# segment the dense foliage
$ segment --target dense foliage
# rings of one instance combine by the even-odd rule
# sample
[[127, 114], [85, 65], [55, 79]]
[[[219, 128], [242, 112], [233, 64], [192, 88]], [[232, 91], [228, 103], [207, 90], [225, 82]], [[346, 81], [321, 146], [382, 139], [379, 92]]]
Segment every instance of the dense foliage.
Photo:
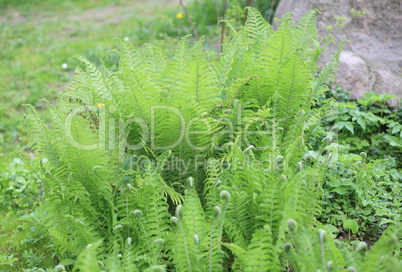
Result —
[[[55, 254], [61, 263], [56, 270], [91, 271], [228, 271], [277, 271], [281, 270], [310, 271], [338, 271], [347, 266], [349, 271], [396, 271], [401, 267], [398, 241], [402, 231], [400, 223], [389, 227], [369, 253], [365, 253], [366, 243], [360, 243], [354, 252], [347, 245], [335, 243], [317, 219], [323, 210], [323, 184], [332, 185], [326, 179], [335, 159], [343, 162], [339, 154], [333, 152], [333, 138], [329, 132], [317, 148], [309, 151], [306, 142], [313, 136], [320, 120], [333, 117], [335, 111], [331, 102], [317, 109], [312, 108], [334, 78], [339, 51], [319, 73], [316, 63], [323, 49], [316, 34], [315, 11], [309, 11], [295, 27], [289, 14], [275, 32], [254, 8], [249, 8], [247, 22], [241, 31], [235, 32], [231, 42], [226, 45], [219, 60], [209, 60], [202, 50], [202, 39], [190, 49], [186, 37], [181, 40], [172, 59], [165, 57], [160, 49], [150, 45], [138, 50], [129, 42], [118, 39], [119, 49], [112, 52], [120, 57], [117, 70], [99, 69], [85, 58], [78, 56], [84, 68], [77, 68], [71, 91], [60, 96], [56, 106], [47, 105], [52, 121], [50, 128], [40, 120], [34, 110], [27, 116], [33, 147], [47, 161], [39, 175], [45, 186], [44, 202], [39, 217], [39, 225], [46, 230], [54, 246]], [[345, 227], [354, 231], [354, 223], [346, 220]]]
[[[326, 119], [321, 125], [316, 128], [316, 133], [309, 141], [311, 147], [317, 146], [316, 140], [323, 136], [327, 130], [335, 131], [337, 136], [337, 144], [331, 144], [332, 154], [337, 153], [337, 157], [333, 160], [331, 170], [327, 171], [324, 187], [324, 195], [323, 212], [319, 220], [338, 235], [349, 240], [353, 237], [369, 242], [375, 242], [389, 223], [400, 222], [401, 199], [401, 161], [402, 151], [396, 142], [400, 138], [401, 116], [401, 109], [390, 109], [386, 104], [392, 96], [377, 94], [373, 92], [364, 94], [363, 98], [356, 101], [351, 101], [348, 92], [339, 86], [328, 91], [326, 95], [318, 104], [323, 106], [330, 99], [336, 99], [338, 111], [335, 117]], [[357, 227], [353, 234], [344, 227], [344, 222], [352, 222]]]
[[[291, 15], [284, 17], [277, 31], [273, 30], [256, 9], [248, 8], [246, 24], [236, 30], [229, 20], [231, 42], [225, 43], [219, 60], [203, 51], [203, 38], [190, 48], [188, 35], [180, 40], [173, 57], [166, 57], [162, 49], [150, 44], [139, 49], [125, 39], [117, 39], [118, 48], [110, 51], [108, 60], [100, 67], [82, 56], [74, 57], [83, 64], [77, 69], [69, 92], [60, 95], [56, 105], [47, 102], [49, 117], [44, 120], [31, 105], [26, 118], [38, 168], [18, 159], [11, 164], [2, 166], [0, 178], [1, 201], [6, 212], [12, 207], [30, 214], [9, 225], [17, 235], [20, 255], [0, 254], [0, 268], [12, 269], [13, 264], [24, 260], [25, 271], [93, 271], [395, 271], [401, 270], [400, 239], [402, 232], [400, 213], [401, 185], [397, 162], [400, 152], [388, 148], [398, 131], [397, 111], [391, 113], [383, 103], [388, 97], [369, 94], [362, 100], [340, 104], [332, 99], [322, 99], [335, 75], [340, 50], [325, 67], [317, 67], [316, 62], [329, 41], [318, 39], [315, 26], [316, 11], [310, 11], [294, 26]], [[369, 142], [373, 151], [361, 152], [359, 142], [352, 139], [356, 133]], [[347, 94], [332, 93], [339, 102]], [[238, 13], [234, 5], [227, 18]], [[385, 159], [379, 151], [394, 156]]]
[[382, 94], [378, 94], [374, 92], [365, 93], [364, 96], [356, 101], [351, 101], [347, 91], [338, 87], [330, 93], [338, 102], [338, 115], [336, 119], [330, 120], [324, 125], [335, 127], [339, 132], [339, 138], [341, 144], [350, 146], [350, 151], [355, 152], [365, 150], [369, 159], [381, 159], [385, 157], [394, 158], [397, 164], [397, 168], [402, 168], [402, 154], [402, 108], [389, 109], [387, 104], [394, 95]]

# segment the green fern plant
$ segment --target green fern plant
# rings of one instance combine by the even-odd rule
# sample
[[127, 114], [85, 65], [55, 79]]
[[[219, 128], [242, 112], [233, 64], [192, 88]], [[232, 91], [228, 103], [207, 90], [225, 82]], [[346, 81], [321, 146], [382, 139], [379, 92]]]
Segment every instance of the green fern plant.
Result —
[[387, 230], [376, 244], [367, 253], [367, 244], [362, 242], [353, 250], [345, 246], [340, 241], [335, 241], [326, 235], [325, 231], [321, 229], [316, 232], [298, 227], [296, 221], [291, 219], [287, 222], [289, 239], [283, 246], [284, 252], [295, 271], [340, 271], [344, 268], [348, 271], [352, 272], [357, 271], [399, 271], [402, 266], [400, 259], [400, 253], [401, 245], [398, 237], [401, 237], [401, 225], [399, 224], [390, 227]]
[[[234, 33], [232, 41], [226, 46], [219, 60], [210, 62], [202, 50], [202, 39], [190, 49], [187, 36], [180, 41], [172, 59], [163, 55], [161, 49], [148, 45], [139, 50], [125, 40], [118, 40], [119, 50], [112, 50], [121, 57], [117, 71], [97, 67], [86, 59], [77, 55], [84, 68], [78, 68], [70, 91], [61, 95], [56, 106], [47, 104], [52, 121], [50, 127], [39, 119], [33, 107], [27, 117], [33, 147], [39, 155], [49, 159], [50, 170], [41, 173], [46, 186], [41, 221], [57, 249], [58, 258], [76, 258], [73, 271], [226, 271], [279, 271], [288, 260], [297, 271], [314, 271], [343, 264], [339, 251], [321, 234], [318, 238], [310, 233], [321, 224], [314, 219], [321, 213], [322, 184], [330, 155], [325, 153], [326, 140], [315, 159], [308, 155], [305, 141], [312, 129], [314, 121], [325, 117], [326, 112], [311, 109], [319, 94], [326, 90], [327, 82], [334, 78], [340, 50], [316, 77], [317, 60], [323, 49], [317, 38], [315, 24], [316, 11], [309, 11], [295, 27], [290, 14], [284, 18], [278, 30], [274, 31], [255, 9], [249, 8], [247, 21], [243, 30]], [[373, 249], [372, 257], [367, 257], [367, 263], [379, 257]], [[299, 229], [293, 226], [290, 219], [298, 221]]]

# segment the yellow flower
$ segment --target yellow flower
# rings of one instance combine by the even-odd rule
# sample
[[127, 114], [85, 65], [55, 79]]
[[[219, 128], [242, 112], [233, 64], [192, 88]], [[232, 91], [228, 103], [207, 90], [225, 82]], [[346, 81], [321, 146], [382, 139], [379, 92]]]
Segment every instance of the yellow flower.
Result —
[[97, 106], [99, 108], [103, 107], [105, 104], [101, 103], [98, 103]]
[[176, 18], [179, 19], [184, 18], [184, 17], [183, 13], [180, 12], [176, 14]]

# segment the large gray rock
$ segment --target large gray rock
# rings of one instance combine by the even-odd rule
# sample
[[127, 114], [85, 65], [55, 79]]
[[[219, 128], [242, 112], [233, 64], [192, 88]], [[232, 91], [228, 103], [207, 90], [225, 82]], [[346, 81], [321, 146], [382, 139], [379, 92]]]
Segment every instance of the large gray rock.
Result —
[[370, 68], [364, 60], [357, 54], [353, 52], [349, 51], [343, 51], [339, 57], [340, 63], [338, 67], [338, 72], [336, 80], [337, 84], [349, 90], [352, 90], [352, 98], [358, 98], [362, 97], [364, 92], [372, 90], [375, 81], [373, 73]]
[[[334, 40], [338, 43], [343, 40], [348, 40], [340, 57], [341, 62], [335, 83], [351, 91], [353, 98], [361, 98], [364, 92], [374, 91], [380, 93], [390, 93], [402, 98], [402, 13], [401, 0], [285, 0], [281, 0], [274, 17], [282, 18], [287, 12], [293, 12], [295, 21], [311, 9], [317, 9], [322, 13], [317, 16], [317, 26], [321, 36], [327, 35], [326, 26], [336, 25], [337, 17], [346, 17], [347, 21], [341, 22], [344, 26], [340, 28], [335, 27], [332, 33]], [[351, 15], [350, 9], [361, 11], [366, 11], [370, 13], [359, 17]], [[335, 45], [328, 49], [328, 54], [323, 57], [324, 61], [328, 60], [328, 56], [336, 50]], [[398, 100], [393, 100], [393, 106]]]

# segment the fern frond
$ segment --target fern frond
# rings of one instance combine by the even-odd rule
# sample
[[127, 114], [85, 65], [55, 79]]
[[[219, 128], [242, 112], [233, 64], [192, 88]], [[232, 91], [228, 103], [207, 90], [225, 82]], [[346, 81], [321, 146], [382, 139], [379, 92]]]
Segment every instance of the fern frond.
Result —
[[240, 31], [235, 34], [230, 43], [226, 45], [224, 50], [221, 55], [220, 61], [215, 65], [215, 69], [219, 82], [220, 89], [226, 87], [232, 84], [235, 79], [240, 78], [244, 75], [245, 67], [243, 63], [245, 57], [247, 53], [247, 49], [249, 48], [247, 41], [248, 41], [248, 31]]
[[324, 93], [328, 88], [328, 83], [334, 82], [336, 74], [339, 61], [339, 57], [343, 47], [343, 45], [345, 41], [344, 41], [339, 44], [339, 47], [337, 53], [332, 56], [330, 62], [323, 68], [315, 79], [312, 83], [311, 90], [309, 97], [306, 101], [306, 105], [304, 107], [305, 109], [310, 106], [311, 102], [318, 99], [319, 95]]
[[90, 81], [89, 77], [90, 78], [87, 74], [81, 67], [77, 67], [74, 72], [74, 77], [72, 82], [68, 86], [71, 91], [70, 92], [66, 92], [66, 96], [70, 96], [72, 98], [81, 100], [84, 103], [88, 105], [93, 105], [94, 103], [94, 95], [92, 90], [88, 83]]
[[190, 50], [188, 44], [188, 38], [190, 35], [183, 37], [177, 45], [174, 57], [169, 60], [166, 67], [164, 74], [163, 73], [164, 82], [168, 85], [170, 89], [174, 89], [176, 91], [179, 84], [182, 78], [182, 74], [184, 73], [185, 69], [190, 58]]
[[177, 234], [173, 247], [173, 260], [178, 271], [204, 271], [201, 265], [200, 260], [201, 249], [200, 244], [207, 236], [207, 227], [204, 212], [199, 198], [194, 188], [191, 179], [190, 182], [190, 188], [186, 190], [186, 194], [183, 206], [179, 205], [176, 209], [176, 216], [172, 220], [178, 225]]
[[79, 254], [76, 264], [74, 265], [73, 272], [79, 271], [82, 272], [100, 272], [100, 268], [98, 263], [97, 254], [97, 250], [100, 246], [102, 242], [101, 240], [91, 244], [87, 245], [87, 247], [83, 252]]
[[203, 53], [202, 48], [203, 39], [200, 39], [191, 51], [192, 55], [183, 72], [179, 86], [179, 94], [185, 97], [189, 102], [194, 101], [201, 106], [202, 109], [213, 109], [219, 102], [221, 93], [217, 86], [218, 82], [215, 72], [207, 61]]
[[204, 208], [205, 207], [207, 211], [212, 209], [215, 205], [218, 205], [219, 199], [219, 192], [218, 187], [222, 185], [222, 181], [220, 179], [222, 168], [218, 160], [212, 158], [208, 160], [207, 165], [207, 177], [204, 182], [204, 189], [203, 191], [205, 202]]
[[315, 65], [317, 59], [311, 56], [312, 51], [314, 47], [314, 42], [318, 40], [316, 24], [316, 14], [319, 12], [316, 10], [309, 10], [304, 16], [299, 19], [297, 24], [293, 32], [296, 47], [304, 51], [304, 59], [307, 66], [314, 72], [316, 68]]
[[284, 189], [286, 186], [286, 180], [281, 180], [281, 177], [271, 176], [267, 176], [268, 181], [267, 184], [263, 191], [258, 198], [258, 213], [256, 216], [257, 222], [257, 226], [269, 225], [273, 236], [273, 241], [275, 244], [278, 237], [279, 230], [284, 214], [284, 203], [285, 205]]
[[237, 270], [234, 271], [244, 271], [244, 267], [246, 260], [247, 250], [241, 247], [236, 244], [232, 243], [222, 243], [222, 245], [229, 249], [232, 253], [236, 256], [234, 264], [236, 263]]
[[[169, 230], [169, 220], [168, 207], [165, 195], [163, 191], [158, 188], [151, 178], [144, 181], [145, 186], [142, 186], [137, 192], [138, 203], [138, 208], [143, 214], [140, 218], [141, 229], [143, 230], [142, 237], [145, 238], [144, 242], [144, 246], [150, 246], [154, 240], [159, 238], [166, 239], [168, 228]], [[139, 238], [132, 236], [135, 238]]]
[[245, 24], [245, 28], [249, 35], [249, 43], [254, 46], [255, 52], [261, 52], [263, 48], [267, 46], [267, 42], [269, 38], [273, 32], [272, 28], [266, 20], [265, 20], [257, 9], [252, 7], [247, 7], [247, 21]]
[[401, 245], [402, 229], [402, 225], [399, 223], [394, 225], [390, 225], [380, 238], [374, 245], [366, 255], [362, 264], [356, 269], [359, 271], [365, 271], [369, 272], [380, 271], [399, 271], [402, 267], [400, 260], [392, 256], [395, 250], [401, 250]]
[[253, 232], [253, 222], [254, 224], [253, 216], [253, 212], [251, 200], [249, 195], [245, 191], [237, 190], [228, 190], [231, 195], [231, 203], [228, 207], [226, 215], [226, 223], [224, 226], [226, 230], [231, 242], [245, 248], [250, 240]]
[[272, 234], [268, 226], [264, 226], [264, 228], [255, 231], [252, 238], [251, 242], [248, 247], [245, 259], [245, 271], [278, 271], [279, 269], [278, 257], [274, 248], [272, 238]]
[[[107, 100], [111, 100], [110, 90], [107, 89], [107, 85], [104, 77], [101, 71], [91, 62], [83, 56], [77, 55], [73, 57], [81, 62], [85, 67], [85, 72], [86, 76], [81, 82], [85, 83], [85, 85], [79, 87], [85, 89], [85, 87], [91, 90], [93, 96], [98, 96], [100, 101]], [[90, 102], [90, 97], [87, 95], [84, 99]], [[77, 69], [77, 73], [81, 72]]]
[[339, 271], [346, 264], [341, 254], [334, 244], [333, 240], [329, 237], [326, 234], [324, 230], [313, 231], [302, 227], [298, 227], [296, 221], [291, 219], [287, 221], [287, 227], [289, 232], [290, 242], [284, 243], [284, 251], [291, 263], [293, 268], [301, 272], [315, 271], [319, 270], [324, 271]]
[[123, 251], [122, 255], [122, 261], [123, 271], [126, 272], [135, 272], [139, 271], [136, 265], [135, 264], [135, 257], [136, 257], [135, 253], [133, 244], [132, 239], [131, 237], [128, 237], [124, 243]]
[[226, 209], [227, 209], [228, 202], [222, 203], [224, 207], [216, 206], [214, 208], [214, 216], [213, 221], [210, 228], [208, 240], [209, 240], [208, 251], [203, 254], [205, 266], [209, 272], [218, 271], [223, 271], [223, 261], [224, 253], [221, 248], [221, 243], [223, 226], [225, 218]]
[[127, 71], [140, 69], [144, 71], [144, 72], [148, 72], [148, 66], [146, 60], [136, 47], [130, 42], [123, 39], [115, 39], [118, 41], [119, 51], [114, 51], [119, 55], [120, 59], [119, 64], [123, 71]]
[[33, 112], [28, 114], [24, 117], [26, 118], [28, 124], [28, 128], [30, 132], [29, 139], [32, 146], [32, 149], [41, 152], [43, 152], [48, 159], [52, 165], [56, 166], [60, 164], [60, 155], [58, 152], [57, 142], [54, 139], [54, 135], [53, 133], [38, 116], [36, 111], [31, 105], [30, 108]]
[[201, 241], [204, 237], [204, 233], [206, 224], [205, 215], [199, 198], [196, 191], [195, 191], [194, 187], [192, 187], [186, 191], [185, 199], [183, 206], [183, 225], [184, 229], [193, 235], [196, 234], [200, 237]]
[[280, 230], [280, 235], [285, 229], [286, 223], [288, 219], [292, 218], [299, 221], [303, 226], [310, 227], [313, 225], [314, 220], [314, 215], [320, 212], [319, 203], [313, 203], [317, 205], [312, 207], [311, 199], [320, 199], [320, 196], [316, 196], [319, 192], [313, 188], [318, 185], [315, 180], [308, 180], [303, 178], [309, 177], [302, 172], [299, 172], [290, 179], [286, 185], [285, 196], [284, 215]]
[[163, 87], [163, 74], [166, 69], [167, 63], [168, 63], [168, 59], [163, 53], [161, 48], [154, 46], [150, 44], [145, 44], [144, 47], [145, 47], [144, 58], [149, 68], [148, 72], [149, 72], [150, 77], [159, 87]]
[[234, 81], [229, 87], [227, 87], [225, 93], [224, 91], [225, 99], [225, 107], [228, 108], [232, 105], [234, 100], [238, 98], [239, 98], [244, 86], [254, 77], [256, 76], [252, 75], [245, 78], [239, 78]]

